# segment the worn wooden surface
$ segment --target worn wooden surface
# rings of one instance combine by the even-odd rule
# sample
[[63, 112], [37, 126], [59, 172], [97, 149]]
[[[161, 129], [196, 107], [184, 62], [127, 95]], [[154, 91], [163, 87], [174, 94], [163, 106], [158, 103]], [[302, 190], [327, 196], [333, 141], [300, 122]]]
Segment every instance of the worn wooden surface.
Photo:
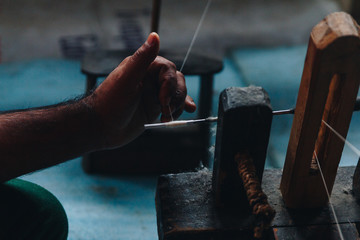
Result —
[[310, 39], [297, 101], [295, 114], [289, 142], [281, 185], [281, 189], [286, 205], [294, 208], [313, 207], [325, 205], [328, 199], [324, 189], [322, 179], [314, 159], [314, 151], [317, 155], [330, 193], [333, 186], [344, 143], [322, 123], [322, 119], [339, 132], [342, 136], [346, 137], [352, 114], [359, 85], [360, 75], [360, 46], [359, 27], [349, 14], [343, 13], [333, 13], [326, 18], [313, 28]]
[[164, 240], [193, 240], [197, 239], [201, 240], [214, 239], [253, 239], [253, 224], [255, 218], [250, 215], [251, 209], [242, 208], [222, 209], [222, 211], [218, 211], [213, 197], [212, 185], [211, 181], [212, 173], [206, 169], [195, 173], [185, 173], [166, 175], [161, 176], [158, 181], [156, 200], [159, 239]]
[[[212, 173], [206, 169], [198, 172], [166, 175], [161, 176], [158, 181], [156, 200], [159, 239], [180, 239], [184, 240], [195, 239], [237, 239], [252, 239], [247, 237], [251, 236], [254, 219], [250, 212], [243, 209], [218, 209], [215, 205], [211, 183]], [[321, 240], [340, 239], [335, 226], [335, 221], [329, 205], [319, 208], [306, 210], [302, 209], [296, 210], [286, 208], [281, 195], [279, 187], [282, 171], [278, 169], [264, 171], [262, 187], [268, 198], [270, 204], [276, 211], [276, 215], [272, 225], [279, 240], [286, 239], [292, 240], [296, 239], [300, 240], [317, 239]], [[356, 236], [357, 232], [354, 223], [360, 223], [360, 207], [352, 193], [352, 177], [355, 167], [339, 168], [331, 200], [345, 236]], [[351, 237], [345, 239], [357, 239]], [[228, 235], [234, 234], [232, 238]]]
[[235, 205], [245, 205], [248, 201], [242, 185], [241, 180], [236, 170], [237, 168], [234, 158], [238, 152], [246, 151], [252, 158], [256, 170], [256, 174], [261, 182], [270, 132], [272, 117], [272, 109], [270, 104], [270, 100], [266, 92], [260, 87], [251, 86], [244, 88], [236, 88], [234, 87], [226, 89], [220, 94], [217, 129], [215, 149], [215, 154], [213, 183], [216, 199], [218, 205], [231, 208]]

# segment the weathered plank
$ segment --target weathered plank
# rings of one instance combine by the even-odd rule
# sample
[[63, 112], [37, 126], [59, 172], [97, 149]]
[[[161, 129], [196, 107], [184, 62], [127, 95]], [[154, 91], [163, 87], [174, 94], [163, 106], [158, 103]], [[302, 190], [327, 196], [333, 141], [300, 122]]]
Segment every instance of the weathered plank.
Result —
[[[252, 229], [254, 225], [254, 218], [249, 211], [237, 209], [220, 209], [215, 206], [211, 184], [212, 174], [208, 169], [197, 172], [166, 175], [161, 176], [158, 181], [156, 200], [159, 239], [163, 240], [176, 239], [186, 240], [199, 239], [213, 240], [236, 239], [252, 239]], [[262, 188], [267, 195], [269, 203], [275, 208], [276, 214], [272, 226], [276, 231], [278, 239], [316, 239], [320, 240], [339, 239], [335, 225], [335, 221], [329, 205], [320, 208], [308, 210], [298, 209], [288, 209], [285, 205], [280, 192], [279, 187], [282, 171], [278, 169], [264, 171]], [[352, 193], [352, 177], [355, 167], [339, 168], [337, 179], [336, 179], [331, 200], [345, 236], [352, 236], [357, 233], [353, 223], [360, 223], [360, 207]], [[268, 239], [273, 238], [270, 233]]]
[[254, 218], [251, 214], [250, 209], [245, 208], [249, 205], [245, 205], [243, 209], [236, 208], [232, 209], [217, 208], [215, 203], [211, 180], [213, 175], [208, 169], [193, 173], [185, 173], [164, 175], [159, 178], [158, 182], [156, 198], [156, 203], [159, 239], [164, 240], [182, 240], [239, 239], [253, 239]]

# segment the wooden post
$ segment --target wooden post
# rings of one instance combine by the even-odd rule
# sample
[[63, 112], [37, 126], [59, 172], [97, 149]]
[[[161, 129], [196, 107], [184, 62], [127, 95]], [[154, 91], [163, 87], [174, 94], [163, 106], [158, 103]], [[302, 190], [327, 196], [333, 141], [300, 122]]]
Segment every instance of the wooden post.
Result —
[[157, 32], [158, 34], [159, 22], [160, 16], [161, 4], [161, 0], [153, 0], [152, 12], [151, 25], [151, 32]]
[[360, 80], [360, 44], [359, 27], [349, 14], [341, 12], [331, 14], [312, 29], [297, 101], [296, 108], [286, 158], [280, 187], [286, 206], [291, 208], [318, 207], [326, 204], [328, 199], [315, 158], [315, 151], [319, 160], [327, 187], [331, 193], [344, 144], [330, 129], [325, 126], [322, 120], [326, 122], [342, 135], [346, 137], [353, 111]]
[[247, 153], [252, 158], [256, 170], [256, 174], [261, 184], [272, 119], [272, 110], [269, 97], [265, 90], [260, 87], [249, 86], [251, 87], [239, 88], [233, 87], [225, 89], [220, 95], [219, 102], [218, 118], [215, 149], [215, 156], [213, 172], [213, 189], [215, 196], [216, 204], [220, 207], [224, 207], [232, 209], [236, 207], [248, 208], [249, 204], [241, 180], [237, 171], [237, 166], [234, 160], [236, 154], [241, 153]]

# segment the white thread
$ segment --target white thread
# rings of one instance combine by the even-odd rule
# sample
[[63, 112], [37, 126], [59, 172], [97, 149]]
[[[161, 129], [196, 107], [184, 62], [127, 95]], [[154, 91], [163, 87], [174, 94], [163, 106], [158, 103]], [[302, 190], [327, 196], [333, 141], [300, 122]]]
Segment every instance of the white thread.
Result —
[[[208, 11], [210, 5], [212, 0], [208, 0], [207, 5], [206, 5], [196, 30], [189, 47], [184, 59], [181, 67], [179, 71], [182, 72], [182, 71], [190, 53], [192, 49], [194, 43], [196, 39], [202, 24]], [[169, 111], [171, 119], [172, 122], [174, 120], [171, 112], [170, 105], [169, 107]]]
[[347, 144], [352, 151], [360, 157], [360, 150], [358, 149], [353, 145], [349, 142], [334, 129], [327, 123], [323, 120], [322, 121], [323, 123], [338, 136], [343, 142]]
[[171, 117], [171, 121], [174, 121], [171, 110], [170, 105], [168, 105], [170, 117]]
[[335, 220], [337, 228], [338, 228], [338, 232], [341, 240], [344, 240], [343, 234], [338, 221], [337, 216], [334, 209], [332, 202], [331, 204], [330, 196], [323, 174], [316, 152], [314, 150], [314, 153], [317, 164], [318, 165], [322, 180], [324, 184], [325, 189], [327, 194], [330, 206]]
[[182, 72], [184, 66], [191, 51], [196, 38], [197, 38], [198, 33], [207, 13], [212, 0], [208, 0], [207, 4], [205, 8], [199, 23], [196, 30], [189, 47], [183, 62], [181, 67], [179, 71]]

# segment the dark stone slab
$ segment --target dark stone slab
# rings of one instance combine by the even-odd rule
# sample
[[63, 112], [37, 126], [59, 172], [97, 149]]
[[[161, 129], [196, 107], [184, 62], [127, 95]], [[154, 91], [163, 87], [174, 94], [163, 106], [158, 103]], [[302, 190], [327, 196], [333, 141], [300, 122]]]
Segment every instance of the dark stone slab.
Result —
[[[245, 209], [218, 209], [215, 205], [211, 184], [212, 173], [206, 169], [198, 172], [164, 175], [159, 178], [156, 197], [159, 239], [180, 239], [184, 240], [195, 239], [235, 239], [239, 237], [243, 239], [252, 239], [252, 227], [254, 223], [254, 217]], [[334, 219], [329, 206], [317, 209], [305, 210], [290, 210], [285, 207], [279, 189], [281, 170], [265, 170], [263, 177], [263, 190], [268, 196], [268, 200], [277, 212], [272, 225], [279, 239], [339, 239]], [[360, 223], [360, 208], [352, 194], [351, 190], [354, 167], [339, 168], [331, 199], [345, 236], [357, 233], [353, 223]], [[271, 233], [267, 239], [271, 239]]]
[[[339, 233], [337, 225], [332, 224], [330, 225], [316, 225], [293, 227], [289, 227], [275, 228], [274, 231], [277, 239], [282, 240], [323, 240], [337, 240], [341, 239]], [[341, 229], [344, 239], [355, 240], [358, 236], [358, 232], [355, 224], [349, 223], [344, 224], [339, 225]]]
[[173, 240], [212, 239], [241, 239], [252, 239], [253, 235], [252, 227], [254, 221], [254, 217], [250, 215], [249, 209], [223, 209], [219, 211], [215, 205], [211, 183], [212, 173], [206, 169], [195, 173], [187, 173], [164, 175], [159, 178], [157, 190], [156, 201], [159, 239]]

